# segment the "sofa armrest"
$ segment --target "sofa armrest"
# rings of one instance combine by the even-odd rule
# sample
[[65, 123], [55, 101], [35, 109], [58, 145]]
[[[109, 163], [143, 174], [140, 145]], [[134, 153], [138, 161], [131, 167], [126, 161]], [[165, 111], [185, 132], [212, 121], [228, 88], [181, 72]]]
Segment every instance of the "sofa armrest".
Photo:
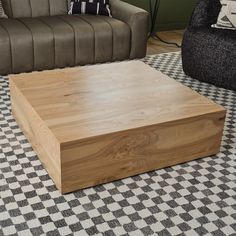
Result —
[[149, 14], [148, 12], [144, 10], [119, 0], [110, 0], [111, 9], [113, 17], [124, 22], [129, 25], [129, 26], [131, 30], [131, 46], [130, 59], [139, 58], [143, 58], [146, 54], [147, 43], [148, 33]]
[[193, 11], [189, 26], [190, 29], [199, 28], [207, 28], [211, 27], [212, 24], [216, 23], [218, 16], [219, 12], [221, 8], [220, 0], [198, 0], [196, 6]]

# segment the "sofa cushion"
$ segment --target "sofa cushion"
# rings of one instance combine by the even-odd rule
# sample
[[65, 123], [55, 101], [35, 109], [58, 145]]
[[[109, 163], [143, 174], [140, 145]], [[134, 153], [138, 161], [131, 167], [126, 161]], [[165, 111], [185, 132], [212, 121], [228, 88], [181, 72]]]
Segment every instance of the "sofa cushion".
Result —
[[70, 3], [70, 8], [68, 14], [86, 14], [103, 15], [110, 16], [111, 18], [111, 12], [109, 2], [109, 0], [71, 0]]
[[11, 73], [58, 68], [95, 63], [127, 59], [130, 54], [130, 29], [128, 25], [118, 20], [105, 16], [81, 15], [64, 15], [62, 16], [57, 16], [30, 18], [6, 19], [0, 19], [0, 56], [0, 69], [4, 70], [4, 74]]
[[3, 7], [8, 17], [13, 18], [29, 17], [50, 16], [66, 14], [67, 14], [68, 10], [68, 1], [66, 0], [2, 0]]

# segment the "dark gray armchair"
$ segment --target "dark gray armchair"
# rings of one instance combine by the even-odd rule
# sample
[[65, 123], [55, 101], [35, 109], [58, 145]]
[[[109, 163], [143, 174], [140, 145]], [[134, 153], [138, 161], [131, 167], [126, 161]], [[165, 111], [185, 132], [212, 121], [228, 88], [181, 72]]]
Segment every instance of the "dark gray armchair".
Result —
[[221, 6], [220, 0], [198, 0], [197, 4], [193, 13], [190, 24], [184, 35], [182, 46], [182, 54], [183, 68], [186, 74], [196, 79], [226, 88], [236, 90], [236, 31], [210, 28], [212, 24], [216, 23]]

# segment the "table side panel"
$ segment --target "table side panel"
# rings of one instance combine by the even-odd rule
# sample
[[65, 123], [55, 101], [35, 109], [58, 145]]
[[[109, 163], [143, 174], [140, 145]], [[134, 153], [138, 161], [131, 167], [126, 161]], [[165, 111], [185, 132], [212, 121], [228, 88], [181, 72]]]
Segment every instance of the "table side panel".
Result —
[[60, 149], [60, 145], [56, 138], [34, 110], [30, 104], [10, 78], [10, 87], [11, 101], [12, 111], [13, 115], [19, 126], [23, 132], [32, 145], [43, 165], [46, 169], [58, 188], [61, 189], [61, 170]]
[[61, 151], [62, 159], [62, 192], [64, 193], [104, 183], [142, 173], [165, 167], [208, 156], [218, 153], [220, 146], [226, 112], [223, 110], [218, 112], [171, 122], [164, 124], [159, 124], [121, 132], [96, 137], [73, 144], [74, 145], [63, 146]]

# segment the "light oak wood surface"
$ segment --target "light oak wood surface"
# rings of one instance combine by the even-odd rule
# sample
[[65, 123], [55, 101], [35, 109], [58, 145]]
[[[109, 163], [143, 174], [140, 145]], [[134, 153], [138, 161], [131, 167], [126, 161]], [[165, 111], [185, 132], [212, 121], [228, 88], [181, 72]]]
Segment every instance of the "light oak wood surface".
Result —
[[10, 76], [10, 86], [12, 102], [12, 111], [18, 123], [38, 154], [45, 167], [59, 189], [64, 193], [91, 186], [167, 166], [214, 154], [219, 151], [225, 116], [226, 112], [224, 108], [171, 79], [140, 61], [132, 61], [41, 72], [36, 72]]

